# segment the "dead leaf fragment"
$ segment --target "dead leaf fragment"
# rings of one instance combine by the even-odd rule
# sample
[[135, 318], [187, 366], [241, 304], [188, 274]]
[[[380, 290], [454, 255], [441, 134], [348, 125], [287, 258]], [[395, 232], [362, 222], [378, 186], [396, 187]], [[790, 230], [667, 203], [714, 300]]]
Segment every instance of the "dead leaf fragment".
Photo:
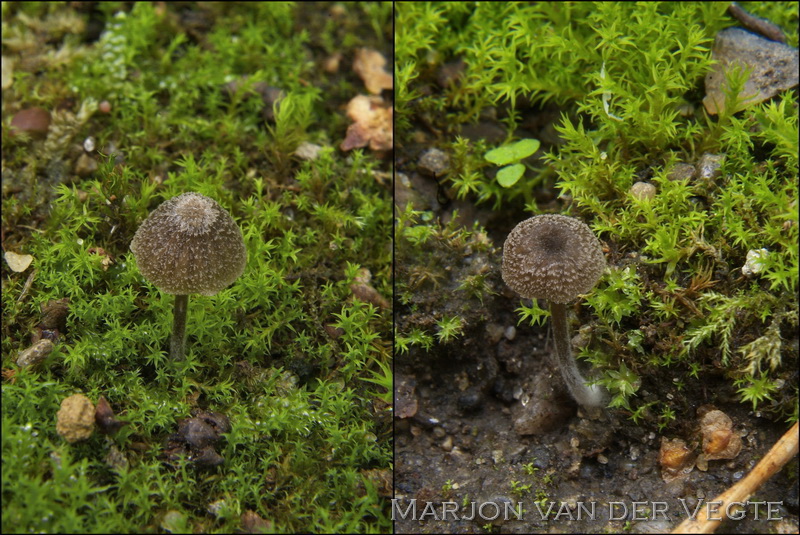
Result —
[[340, 148], [345, 151], [368, 146], [371, 150], [378, 151], [391, 150], [393, 146], [393, 133], [392, 128], [393, 112], [392, 107], [387, 105], [381, 98], [361, 95], [355, 97], [348, 103], [347, 114], [354, 123], [348, 127], [345, 140], [341, 143]]
[[380, 94], [381, 90], [393, 88], [393, 76], [383, 68], [387, 62], [383, 55], [379, 52], [371, 49], [364, 48], [356, 49], [353, 70], [361, 77], [368, 91], [373, 94]]
[[661, 446], [659, 454], [659, 463], [661, 466], [661, 472], [662, 478], [666, 483], [679, 478], [685, 478], [692, 470], [694, 466], [695, 455], [692, 454], [692, 449], [690, 449], [684, 441], [678, 438], [671, 440], [662, 437]]
[[90, 254], [96, 254], [102, 257], [101, 266], [104, 271], [107, 271], [108, 267], [113, 263], [113, 257], [106, 251], [101, 247], [90, 247], [87, 252]]
[[717, 410], [712, 410], [705, 414], [701, 421], [701, 430], [703, 437], [703, 452], [707, 460], [733, 459], [740, 453], [742, 446], [741, 438], [733, 430], [732, 420], [724, 412]]
[[20, 254], [9, 251], [4, 252], [4, 258], [11, 269], [16, 272], [24, 272], [29, 267], [33, 260], [33, 256], [26, 254]]
[[371, 279], [371, 274], [369, 270], [365, 268], [361, 268], [354, 279], [354, 283], [350, 285], [350, 289], [355, 297], [360, 300], [374, 305], [380, 308], [389, 308], [390, 304], [370, 283]]
[[106, 434], [114, 434], [125, 425], [129, 422], [124, 422], [117, 419], [112, 408], [104, 396], [101, 396], [98, 401], [95, 411], [95, 421], [101, 433]]

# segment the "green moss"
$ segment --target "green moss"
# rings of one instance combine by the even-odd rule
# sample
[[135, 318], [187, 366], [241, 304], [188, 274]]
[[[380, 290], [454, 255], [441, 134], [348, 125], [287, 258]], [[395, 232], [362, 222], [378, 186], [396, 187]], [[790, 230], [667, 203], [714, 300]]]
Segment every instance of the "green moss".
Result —
[[[336, 7], [340, 24], [331, 24], [324, 5], [309, 18], [307, 7], [290, 3], [154, 5], [105, 3], [96, 14], [106, 26], [97, 42], [83, 43], [73, 35], [51, 42], [66, 58], [61, 66], [47, 65], [42, 77], [17, 64], [13, 87], [4, 93], [15, 109], [34, 104], [52, 109], [90, 103], [86, 115], [63, 123], [62, 151], [45, 142], [4, 138], [4, 166], [16, 175], [18, 191], [3, 189], [3, 227], [8, 247], [35, 257], [27, 273], [3, 272], [4, 375], [3, 398], [3, 526], [12, 531], [73, 532], [161, 531], [232, 532], [241, 528], [244, 511], [254, 511], [276, 531], [373, 532], [390, 530], [390, 507], [377, 474], [391, 473], [391, 420], [386, 417], [391, 381], [391, 309], [357, 299], [351, 286], [368, 269], [371, 288], [383, 296], [392, 296], [391, 200], [381, 180], [389, 163], [359, 150], [345, 155], [336, 148], [350, 122], [341, 111], [349, 99], [364, 91], [359, 78], [343, 66], [339, 74], [322, 71], [319, 51], [353, 53], [340, 45], [384, 48], [391, 38], [391, 5], [344, 3]], [[161, 202], [185, 191], [197, 191], [221, 203], [241, 226], [249, 257], [244, 274], [231, 286], [212, 297], [193, 296], [189, 303], [187, 359], [177, 363], [167, 359], [173, 300], [142, 279], [128, 247], [140, 222]], [[226, 462], [207, 470], [184, 458], [171, 466], [163, 461], [164, 441], [195, 406], [226, 414], [234, 426], [217, 447]], [[95, 401], [103, 394], [126, 426], [110, 439], [95, 434], [88, 442], [69, 445], [55, 433], [55, 416], [62, 398], [79, 390]], [[16, 370], [15, 355], [27, 346], [46, 302], [69, 297], [69, 313], [53, 354], [37, 369]], [[90, 135], [96, 138], [98, 168], [90, 178], [74, 176], [72, 146]], [[21, 33], [29, 31], [22, 18], [44, 16], [38, 4], [3, 4], [4, 24]], [[253, 88], [259, 82], [280, 87], [287, 96], [273, 110]], [[324, 146], [316, 159], [304, 162], [292, 153], [303, 140]], [[129, 466], [113, 468], [104, 460], [114, 446], [126, 456]], [[47, 14], [90, 19], [64, 5], [49, 4]], [[112, 103], [110, 115], [95, 111], [100, 99]], [[33, 269], [32, 284], [20, 300], [22, 288]], [[241, 87], [230, 93], [224, 85], [238, 79]]]

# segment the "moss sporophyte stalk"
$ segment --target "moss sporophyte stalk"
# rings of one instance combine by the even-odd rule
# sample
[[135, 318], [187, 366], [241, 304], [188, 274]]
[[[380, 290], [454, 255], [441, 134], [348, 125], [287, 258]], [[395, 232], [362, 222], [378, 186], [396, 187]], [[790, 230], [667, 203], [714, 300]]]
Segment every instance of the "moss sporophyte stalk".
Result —
[[175, 295], [175, 300], [170, 351], [173, 360], [184, 359], [186, 333], [185, 329], [188, 295], [195, 293], [208, 296], [214, 295], [234, 282], [244, 272], [247, 256], [241, 231], [228, 213], [216, 201], [198, 193], [188, 192], [173, 198], [163, 203], [151, 213], [138, 229], [131, 243], [131, 250], [144, 277], [163, 292]]

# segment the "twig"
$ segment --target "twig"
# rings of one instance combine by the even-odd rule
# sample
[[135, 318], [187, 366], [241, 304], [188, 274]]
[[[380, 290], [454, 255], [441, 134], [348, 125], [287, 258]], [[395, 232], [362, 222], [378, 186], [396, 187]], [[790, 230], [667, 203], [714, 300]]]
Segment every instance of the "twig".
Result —
[[[746, 477], [715, 498], [712, 502], [720, 504], [716, 511], [728, 511], [728, 506], [733, 502], [744, 503], [768, 479], [777, 472], [798, 453], [798, 423], [795, 423], [776, 443], [765, 456]], [[694, 518], [687, 518], [671, 533], [713, 533], [722, 522], [722, 518], [708, 518], [708, 506], [699, 512]]]
[[776, 25], [770, 21], [755, 16], [749, 13], [735, 2], [732, 2], [728, 8], [729, 14], [735, 18], [747, 29], [757, 33], [773, 41], [786, 44], [786, 38], [784, 32]]

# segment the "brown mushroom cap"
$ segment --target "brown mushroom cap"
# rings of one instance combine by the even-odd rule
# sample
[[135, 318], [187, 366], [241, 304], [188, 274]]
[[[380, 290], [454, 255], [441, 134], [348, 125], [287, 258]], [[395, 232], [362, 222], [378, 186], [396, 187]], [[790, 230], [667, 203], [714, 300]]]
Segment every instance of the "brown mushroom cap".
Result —
[[592, 289], [604, 271], [606, 264], [600, 243], [588, 226], [580, 220], [568, 216], [549, 214], [532, 217], [519, 223], [508, 236], [504, 244], [502, 268], [502, 278], [510, 288], [525, 298], [541, 298], [557, 303], [567, 303], [579, 295]]
[[153, 211], [137, 230], [130, 246], [140, 270], [144, 277], [162, 291], [169, 294], [184, 295], [195, 293], [208, 296], [213, 295], [228, 286], [242, 274], [246, 263], [246, 252], [241, 231], [229, 214], [215, 200], [194, 192], [188, 192], [165, 201]]

